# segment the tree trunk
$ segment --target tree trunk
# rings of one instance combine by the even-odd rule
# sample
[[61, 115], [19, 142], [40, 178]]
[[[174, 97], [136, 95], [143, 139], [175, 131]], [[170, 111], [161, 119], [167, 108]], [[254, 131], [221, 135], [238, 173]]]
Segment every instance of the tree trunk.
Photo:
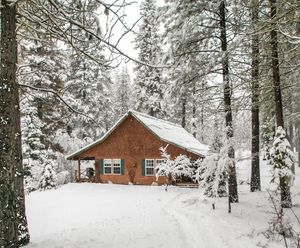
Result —
[[290, 143], [292, 150], [294, 151], [295, 146], [294, 137], [294, 128], [292, 120], [290, 120], [289, 125], [288, 131], [289, 129], [288, 135], [288, 139]]
[[[281, 91], [280, 76], [279, 64], [278, 49], [278, 44], [276, 26], [276, 22], [275, 20], [277, 12], [276, 0], [270, 0], [271, 7], [270, 8], [271, 30], [270, 34], [271, 40], [270, 39], [271, 44], [272, 66], [272, 74], [275, 105], [276, 121], [277, 127], [281, 126], [283, 129], [284, 127], [283, 111]], [[283, 208], [290, 208], [292, 205], [290, 189], [288, 182], [288, 177], [284, 176], [279, 178], [280, 182], [281, 198], [281, 204]]]
[[[252, 103], [251, 107], [252, 117], [252, 143], [251, 154], [252, 152], [251, 161], [251, 174], [250, 191], [252, 192], [261, 190], [260, 177], [260, 170], [259, 149], [259, 145], [260, 141], [259, 134], [259, 38], [257, 33], [252, 34], [252, 63], [251, 67], [252, 87]], [[258, 19], [258, 0], [253, 0], [251, 8], [252, 14], [252, 25], [256, 30]]]
[[1, 38], [0, 49], [1, 53], [0, 90], [0, 112], [1, 116], [0, 121], [0, 159], [1, 163], [0, 170], [0, 247], [10, 248], [19, 247], [18, 238], [18, 232], [19, 222], [18, 213], [22, 214], [24, 218], [24, 223], [27, 229], [27, 223], [25, 214], [24, 193], [22, 188], [23, 182], [22, 163], [21, 138], [20, 121], [19, 98], [19, 91], [16, 80], [17, 52], [16, 29], [16, 6], [5, 0], [1, 0]]
[[194, 84], [193, 89], [193, 102], [192, 115], [193, 121], [192, 125], [193, 129], [193, 133], [192, 133], [195, 138], [196, 138], [196, 127], [197, 129], [196, 122], [196, 88]]
[[222, 55], [222, 63], [223, 71], [222, 69], [224, 88], [224, 101], [225, 117], [226, 131], [228, 142], [229, 147], [228, 148], [228, 157], [230, 158], [231, 162], [228, 169], [228, 183], [229, 203], [238, 202], [237, 180], [236, 176], [235, 157], [235, 153], [233, 145], [231, 143], [233, 136], [232, 113], [231, 106], [231, 88], [229, 80], [229, 63], [227, 47], [226, 24], [225, 1], [222, 1], [219, 6], [220, 24], [220, 30], [221, 46], [223, 54]]
[[182, 127], [185, 128], [186, 124], [186, 96], [184, 96], [186, 95], [182, 96], [182, 115], [181, 113], [182, 119]]
[[[15, 141], [16, 153], [20, 159], [16, 162], [16, 175], [15, 179], [17, 192], [17, 207], [18, 229], [18, 244], [19, 246], [23, 246], [27, 245], [30, 241], [30, 237], [28, 227], [26, 213], [25, 203], [24, 182], [24, 170], [22, 162], [22, 150], [21, 135], [17, 135]], [[19, 104], [15, 115], [18, 116], [15, 121], [16, 134], [21, 132], [20, 119]], [[17, 102], [19, 103], [19, 91], [17, 91]]]
[[298, 135], [297, 133], [297, 140], [298, 142], [297, 141], [298, 147], [297, 146], [298, 157], [298, 165], [300, 168], [300, 126], [299, 124], [297, 131]]

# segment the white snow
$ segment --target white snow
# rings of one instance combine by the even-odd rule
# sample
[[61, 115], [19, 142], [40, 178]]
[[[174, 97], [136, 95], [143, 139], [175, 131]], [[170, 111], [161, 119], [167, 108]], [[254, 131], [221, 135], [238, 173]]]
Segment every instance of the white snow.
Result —
[[[26, 199], [28, 220], [31, 234], [31, 243], [25, 248], [122, 248], [183, 248], [221, 248], [225, 247], [235, 248], [270, 247], [275, 248], [283, 247], [283, 240], [270, 241], [262, 234], [268, 229], [268, 223], [273, 217], [273, 211], [265, 189], [269, 186], [271, 166], [263, 163], [261, 167], [263, 192], [249, 193], [249, 185], [244, 183], [239, 186], [240, 203], [232, 205], [232, 214], [227, 214], [227, 198], [215, 199], [216, 210], [212, 210], [211, 199], [203, 197], [200, 189], [189, 189], [170, 187], [166, 193], [163, 187], [153, 186], [118, 185], [106, 184], [90, 184], [86, 183], [65, 185], [56, 190], [31, 193]], [[250, 160], [244, 158], [237, 163], [238, 169], [238, 182], [245, 181], [250, 177]], [[296, 179], [296, 191], [293, 187], [293, 196], [294, 210], [300, 216], [299, 203], [299, 184]], [[297, 167], [296, 178], [300, 176], [300, 171]]]
[[136, 111], [130, 110], [135, 117], [139, 120], [154, 133], [158, 136], [163, 140], [170, 143], [181, 147], [193, 153], [205, 156], [208, 150], [207, 146], [201, 143], [196, 139], [192, 135], [179, 125], [175, 124], [171, 122], [156, 118]]

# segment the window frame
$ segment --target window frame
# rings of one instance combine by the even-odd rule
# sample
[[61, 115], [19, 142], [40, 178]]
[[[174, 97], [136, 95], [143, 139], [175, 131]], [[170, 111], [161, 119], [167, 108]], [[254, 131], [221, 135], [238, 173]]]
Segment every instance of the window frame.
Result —
[[[145, 176], [155, 176], [155, 163], [156, 159], [145, 159]], [[147, 166], [147, 161], [153, 161], [153, 167]], [[152, 169], [153, 169], [153, 174], [147, 174], [147, 168]]]
[[[122, 164], [121, 159], [114, 159], [110, 160], [113, 162], [111, 164], [113, 175], [120, 175], [122, 174], [121, 169]], [[119, 173], [115, 173], [114, 170], [115, 168], [119, 168], [120, 170], [120, 172]], [[115, 165], [118, 161], [118, 166], [115, 166]]]
[[[103, 174], [106, 175], [122, 175], [122, 160], [121, 158], [115, 159], [117, 158], [113, 159], [109, 159], [105, 158], [104, 160], [103, 158]], [[114, 172], [114, 168], [118, 168], [120, 169], [120, 173], [116, 173]], [[110, 173], [106, 173], [105, 169], [107, 168], [110, 168]], [[116, 164], [118, 161], [118, 166], [115, 166], [115, 162]]]

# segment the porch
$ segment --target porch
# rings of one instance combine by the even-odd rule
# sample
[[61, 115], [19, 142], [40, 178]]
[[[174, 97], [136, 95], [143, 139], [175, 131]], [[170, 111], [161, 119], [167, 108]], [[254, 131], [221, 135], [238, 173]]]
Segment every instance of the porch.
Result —
[[79, 183], [84, 182], [90, 182], [94, 183], [99, 182], [99, 167], [97, 166], [97, 162], [99, 165], [99, 161], [98, 161], [93, 157], [86, 157], [84, 158], [78, 158], [77, 161], [77, 167], [74, 172], [75, 172], [75, 181]]

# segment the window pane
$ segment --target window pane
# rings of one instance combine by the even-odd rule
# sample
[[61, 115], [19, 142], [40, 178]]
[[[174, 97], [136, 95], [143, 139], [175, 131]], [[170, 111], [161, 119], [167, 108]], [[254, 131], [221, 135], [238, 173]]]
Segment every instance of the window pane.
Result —
[[146, 168], [146, 175], [154, 175], [154, 169], [152, 168]]
[[121, 159], [114, 159], [113, 161], [114, 165], [120, 165], [121, 163]]
[[113, 173], [116, 174], [121, 174], [121, 168], [119, 167], [114, 167], [113, 169]]
[[154, 160], [152, 159], [148, 159], [144, 162], [146, 162], [145, 165], [145, 175], [152, 176], [154, 175]]
[[104, 174], [111, 174], [112, 170], [111, 169], [111, 160], [109, 159], [104, 159]]
[[104, 159], [104, 165], [106, 166], [110, 166], [111, 164], [111, 160], [109, 159]]
[[154, 160], [146, 160], [146, 167], [154, 167]]

